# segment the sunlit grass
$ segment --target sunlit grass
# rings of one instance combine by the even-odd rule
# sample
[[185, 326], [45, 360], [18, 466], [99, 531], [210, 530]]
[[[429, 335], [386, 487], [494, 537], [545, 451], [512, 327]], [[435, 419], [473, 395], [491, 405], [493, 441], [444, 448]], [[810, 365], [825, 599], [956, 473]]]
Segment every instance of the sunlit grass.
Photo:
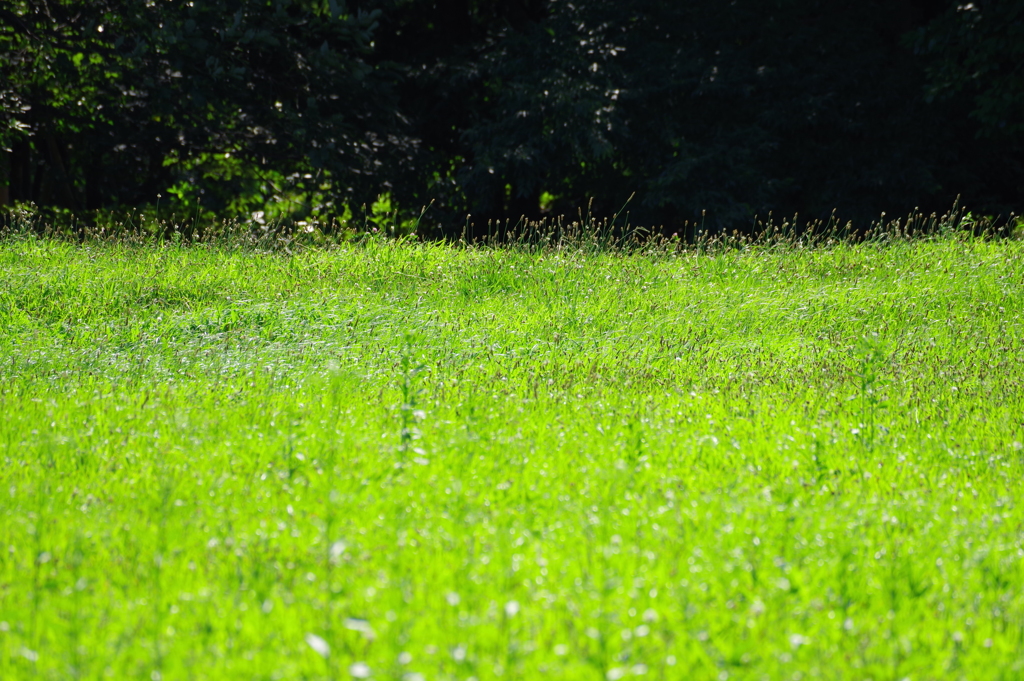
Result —
[[1018, 501], [1024, 469], [1024, 243], [949, 237], [816, 248], [772, 247], [639, 255], [549, 249], [467, 248], [374, 241], [323, 251], [273, 256], [204, 246], [131, 247], [14, 239], [0, 247], [0, 679], [307, 679], [654, 679], [1014, 679], [1024, 674], [1024, 515]]

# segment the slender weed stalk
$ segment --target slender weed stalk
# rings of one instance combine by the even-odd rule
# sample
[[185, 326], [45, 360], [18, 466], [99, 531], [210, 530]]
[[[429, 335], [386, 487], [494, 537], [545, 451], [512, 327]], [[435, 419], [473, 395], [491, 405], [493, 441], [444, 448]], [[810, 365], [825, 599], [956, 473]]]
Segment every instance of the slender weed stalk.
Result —
[[877, 416], [885, 402], [881, 392], [887, 382], [883, 373], [885, 364], [888, 357], [887, 349], [877, 333], [870, 333], [859, 338], [856, 349], [857, 370], [856, 374], [859, 384], [860, 419], [856, 434], [863, 446], [869, 450], [873, 449], [877, 442]]

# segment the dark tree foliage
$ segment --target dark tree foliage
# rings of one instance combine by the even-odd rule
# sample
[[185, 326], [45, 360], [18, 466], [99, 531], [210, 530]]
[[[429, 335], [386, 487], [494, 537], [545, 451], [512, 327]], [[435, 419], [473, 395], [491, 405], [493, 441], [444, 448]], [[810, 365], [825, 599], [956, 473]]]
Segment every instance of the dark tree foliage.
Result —
[[[686, 222], [721, 228], [749, 226], [755, 215], [801, 213], [806, 218], [827, 218], [834, 210], [844, 219], [872, 220], [882, 212], [948, 208], [960, 193], [994, 211], [1006, 211], [1019, 197], [1020, 169], [994, 145], [977, 139], [958, 102], [927, 102], [925, 61], [906, 47], [903, 35], [940, 15], [947, 3], [876, 0], [742, 0], [715, 2], [580, 0], [522, 4], [516, 22], [485, 12], [486, 4], [423, 2], [405, 2], [406, 15], [435, 18], [394, 25], [380, 37], [390, 59], [411, 66], [403, 90], [403, 107], [427, 106], [431, 113], [416, 130], [426, 149], [438, 152], [433, 178], [455, 210], [472, 212], [478, 219], [542, 215], [541, 193], [554, 197], [553, 211], [573, 213], [593, 199], [596, 213], [612, 215], [635, 193], [629, 208], [633, 221], [678, 230]], [[440, 9], [456, 5], [477, 20], [468, 28]]]
[[[1020, 211], [1024, 198], [1024, 3], [1020, 0], [983, 0], [978, 2], [945, 3], [945, 11], [928, 24], [908, 34], [905, 42], [922, 56], [927, 78], [926, 98], [934, 108], [952, 109], [958, 115], [944, 119], [947, 124], [961, 125], [966, 132], [973, 132], [975, 140], [962, 144], [954, 164], [958, 171], [948, 184], [960, 187], [972, 199], [994, 212]], [[964, 126], [964, 112], [968, 113], [971, 123]]]
[[1009, 0], [980, 1], [953, 5], [936, 20], [908, 35], [907, 41], [917, 53], [930, 58], [926, 67], [929, 99], [948, 99], [962, 92], [969, 93], [972, 103], [971, 116], [979, 123], [979, 136], [1020, 140], [1024, 133], [1024, 17], [1024, 2]]
[[628, 201], [631, 222], [676, 230], [745, 228], [768, 213], [865, 221], [914, 209], [945, 210], [958, 196], [974, 210], [1006, 214], [1024, 199], [1022, 33], [1023, 0], [960, 3], [943, 0], [506, 0], [225, 0], [143, 3], [121, 0], [18, 0], [0, 9], [0, 143], [1, 200], [26, 200], [78, 208], [153, 203], [159, 193], [226, 213], [272, 203], [292, 215], [340, 213], [385, 193], [409, 212], [433, 202], [427, 220], [449, 234], [461, 230], [468, 212], [481, 232], [487, 221], [575, 212], [593, 202], [594, 214], [611, 216]]
[[286, 190], [311, 191], [328, 184], [336, 200], [380, 190], [380, 170], [386, 166], [397, 182], [409, 172], [415, 144], [401, 133], [405, 125], [389, 93], [390, 81], [366, 62], [378, 13], [347, 13], [340, 4], [289, 0], [138, 3], [127, 0], [28, 0], [0, 13], [0, 48], [3, 52], [5, 129], [0, 140], [11, 149], [10, 198], [87, 208], [153, 202], [161, 192], [201, 196], [212, 209], [227, 207], [239, 194], [269, 201]]

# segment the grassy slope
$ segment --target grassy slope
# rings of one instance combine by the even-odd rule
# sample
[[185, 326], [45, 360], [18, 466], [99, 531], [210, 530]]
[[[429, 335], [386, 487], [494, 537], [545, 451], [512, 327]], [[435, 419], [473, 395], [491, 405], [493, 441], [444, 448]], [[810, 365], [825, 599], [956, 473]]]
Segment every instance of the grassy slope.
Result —
[[51, 242], [8, 242], [0, 248], [0, 677], [217, 679], [382, 678], [674, 678], [1019, 678], [1024, 672], [1024, 513], [1020, 505], [1024, 432], [1024, 244], [949, 240], [800, 251], [786, 248], [703, 256], [633, 257], [379, 245], [286, 257], [210, 249], [77, 247]]

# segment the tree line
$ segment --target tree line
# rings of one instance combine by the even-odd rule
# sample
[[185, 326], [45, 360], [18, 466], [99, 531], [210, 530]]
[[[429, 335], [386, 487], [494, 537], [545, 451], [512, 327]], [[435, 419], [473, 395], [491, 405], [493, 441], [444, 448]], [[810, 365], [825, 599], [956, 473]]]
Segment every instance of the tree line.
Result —
[[1020, 209], [1024, 182], [1024, 0], [728, 0], [224, 0], [141, 2], [134, 0], [15, 0], [0, 6], [0, 205], [26, 202], [80, 212], [152, 207], [228, 215], [266, 214], [282, 219], [356, 219], [359, 211], [417, 214], [426, 206], [422, 229], [440, 236], [473, 225], [589, 210], [609, 217], [625, 208], [632, 222], [676, 231], [699, 222], [705, 229], [741, 229], [770, 214], [849, 220], [948, 208], [957, 198], [976, 211], [1003, 216]]

